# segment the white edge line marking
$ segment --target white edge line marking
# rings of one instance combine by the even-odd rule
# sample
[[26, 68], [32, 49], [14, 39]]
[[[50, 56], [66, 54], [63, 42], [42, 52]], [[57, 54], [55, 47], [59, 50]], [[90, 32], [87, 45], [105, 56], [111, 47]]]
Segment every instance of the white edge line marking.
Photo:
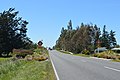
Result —
[[109, 68], [111, 67], [103, 66], [106, 68], [112, 70], [119, 72], [120, 72], [120, 70], [113, 68]]
[[60, 80], [58, 76], [57, 72], [53, 63], [51, 56], [49, 54], [51, 62], [55, 73], [57, 80]]

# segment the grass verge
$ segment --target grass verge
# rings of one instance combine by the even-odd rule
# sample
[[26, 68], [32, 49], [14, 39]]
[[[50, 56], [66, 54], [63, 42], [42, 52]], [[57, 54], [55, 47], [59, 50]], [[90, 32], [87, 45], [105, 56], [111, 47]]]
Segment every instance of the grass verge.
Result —
[[81, 54], [73, 54], [76, 56], [88, 57], [91, 57], [91, 55]]
[[11, 58], [6, 58], [0, 57], [0, 62], [3, 61], [9, 60]]
[[61, 50], [57, 50], [57, 51], [67, 54], [72, 54], [70, 52]]
[[[119, 55], [116, 53], [110, 50], [106, 51], [100, 53], [92, 54], [93, 55], [89, 54], [90, 55], [82, 54], [76, 54], [72, 53], [72, 55], [86, 57], [96, 57], [100, 58], [111, 59], [111, 61], [118, 62], [120, 62], [120, 55]], [[61, 50], [57, 50], [59, 51], [66, 54], [71, 54], [71, 52]]]
[[111, 61], [115, 62], [120, 62], [120, 60], [116, 59]]
[[0, 64], [0, 80], [55, 80], [55, 76], [50, 60], [46, 61], [34, 61], [18, 60], [14, 61], [10, 60], [5, 60], [7, 61], [1, 61]]
[[71, 52], [60, 50], [57, 51], [67, 54], [71, 54], [76, 56], [89, 57], [92, 55], [80, 54], [75, 54]]

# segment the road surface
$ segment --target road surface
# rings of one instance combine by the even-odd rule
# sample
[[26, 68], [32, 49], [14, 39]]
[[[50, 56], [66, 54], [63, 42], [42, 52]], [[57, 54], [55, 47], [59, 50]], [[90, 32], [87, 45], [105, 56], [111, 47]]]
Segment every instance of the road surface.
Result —
[[105, 60], [98, 59], [92, 58], [88, 58], [84, 57], [76, 56], [71, 55], [62, 53], [55, 50], [51, 50], [53, 51], [49, 51], [51, 59], [52, 62], [55, 69], [55, 74], [56, 72], [57, 78], [59, 80], [120, 80], [120, 63], [116, 62], [113, 62]]

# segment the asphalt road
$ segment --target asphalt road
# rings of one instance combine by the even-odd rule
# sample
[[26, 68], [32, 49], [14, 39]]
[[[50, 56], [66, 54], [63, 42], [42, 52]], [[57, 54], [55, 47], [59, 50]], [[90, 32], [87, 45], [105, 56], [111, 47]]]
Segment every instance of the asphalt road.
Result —
[[58, 80], [120, 80], [120, 63], [116, 62], [113, 62], [105, 60], [98, 59], [92, 58], [88, 58], [84, 57], [76, 56], [71, 55], [62, 53], [55, 50], [51, 50], [53, 51], [49, 51], [51, 59], [52, 62], [55, 68], [55, 72], [57, 75]]

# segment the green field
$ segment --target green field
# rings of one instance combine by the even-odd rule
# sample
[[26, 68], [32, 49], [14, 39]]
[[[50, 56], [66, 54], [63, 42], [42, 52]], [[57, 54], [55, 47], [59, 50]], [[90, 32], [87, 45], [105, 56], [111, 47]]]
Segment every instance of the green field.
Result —
[[36, 61], [32, 60], [34, 61], [20, 60], [16, 60], [14, 61], [10, 59], [7, 59], [7, 60], [3, 58], [0, 58], [0, 80], [55, 80], [55, 77], [53, 69], [50, 61], [49, 60], [47, 61]]

